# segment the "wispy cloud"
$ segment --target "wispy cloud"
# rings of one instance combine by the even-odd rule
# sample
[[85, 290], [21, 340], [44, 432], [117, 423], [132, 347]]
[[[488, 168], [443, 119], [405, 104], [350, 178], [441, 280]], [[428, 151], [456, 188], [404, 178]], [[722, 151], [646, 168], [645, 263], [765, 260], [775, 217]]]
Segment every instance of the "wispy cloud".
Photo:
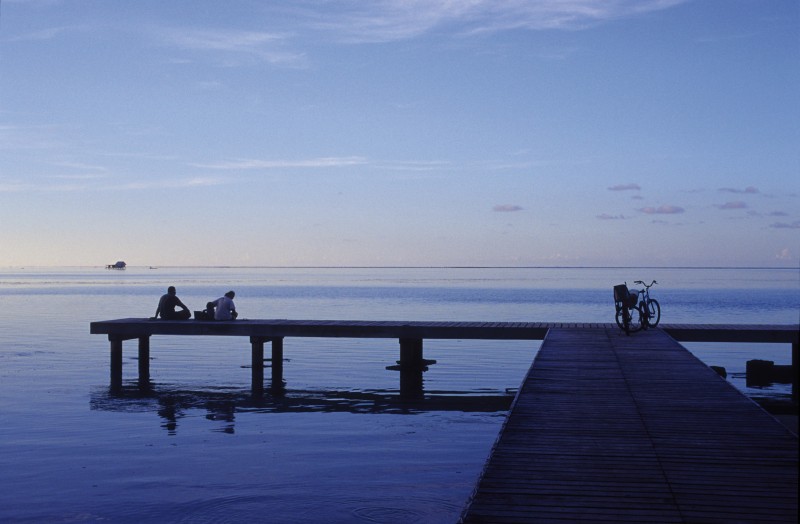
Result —
[[375, 163], [375, 167], [382, 169], [398, 171], [424, 172], [431, 171], [436, 171], [453, 168], [453, 163], [446, 161], [389, 161]]
[[324, 157], [308, 159], [294, 160], [270, 160], [246, 159], [210, 164], [195, 163], [190, 165], [194, 167], [210, 169], [225, 170], [281, 169], [294, 168], [329, 168], [342, 167], [367, 164], [367, 158], [356, 156], [349, 156], [347, 157]]
[[597, 215], [596, 218], [602, 220], [626, 220], [630, 218], [621, 214], [619, 215], [613, 215], [606, 213], [602, 213], [604, 214]]
[[740, 201], [731, 201], [720, 205], [716, 205], [717, 208], [723, 210], [732, 210], [745, 209], [748, 207], [746, 202]]
[[88, 26], [76, 25], [71, 25], [69, 26], [63, 26], [46, 28], [9, 37], [6, 41], [11, 42], [32, 42], [53, 40], [67, 34], [79, 32], [88, 32], [92, 30], [92, 28]]
[[640, 191], [641, 187], [635, 183], [631, 183], [627, 184], [621, 184], [608, 187], [608, 190], [613, 191]]
[[0, 150], [21, 150], [44, 149], [51, 149], [63, 147], [65, 144], [61, 135], [69, 131], [63, 126], [53, 124], [47, 125], [20, 125], [9, 124], [5, 125], [0, 125]]
[[52, 175], [51, 178], [63, 180], [94, 180], [104, 178], [107, 176], [99, 173], [85, 173], [83, 174], [64, 174]]
[[336, 33], [343, 39], [353, 42], [383, 42], [413, 38], [435, 30], [467, 35], [520, 29], [529, 30], [578, 29], [606, 21], [643, 14], [649, 12], [671, 8], [689, 0], [540, 0], [534, 1], [512, 0], [478, 0], [464, 1], [442, 0], [379, 0], [368, 2], [356, 0], [337, 0], [326, 3], [329, 11], [324, 19], [318, 15], [313, 24], [317, 29]]
[[36, 182], [0, 181], [0, 193], [51, 193], [83, 191], [115, 191], [161, 189], [175, 189], [214, 186], [231, 183], [231, 179], [215, 177], [196, 177], [173, 179], [141, 180], [142, 181], [116, 183], [112, 181], [99, 184], [90, 182], [102, 177], [89, 175], [85, 176], [56, 175], [50, 178], [64, 179], [66, 181], [59, 183], [53, 183], [49, 182], [41, 183]]
[[71, 181], [62, 183], [46, 183], [24, 182], [12, 181], [10, 182], [0, 182], [0, 193], [5, 193], [58, 192], [65, 192], [82, 191], [87, 188], [86, 184], [79, 183], [75, 181]]
[[104, 172], [108, 170], [105, 166], [75, 162], [62, 161], [60, 162], [52, 162], [51, 165], [77, 170], [85, 171]]
[[738, 194], [758, 194], [759, 192], [758, 188], [751, 186], [749, 186], [743, 189], [733, 188], [728, 187], [719, 189], [720, 192], [724, 192]]
[[782, 222], [773, 223], [769, 227], [776, 229], [800, 229], [800, 221], [795, 221], [790, 223]]
[[515, 212], [523, 210], [524, 208], [518, 205], [506, 204], [499, 204], [501, 205], [496, 205], [492, 208], [494, 212]]
[[[290, 36], [284, 33], [273, 33], [262, 31], [252, 31], [213, 29], [183, 28], [161, 29], [157, 34], [157, 38], [163, 43], [188, 51], [208, 52], [219, 53], [223, 56], [236, 56], [245, 57], [273, 64], [290, 65], [298, 65], [303, 63], [305, 57], [303, 53], [289, 51], [282, 49], [283, 44]], [[221, 61], [221, 65], [235, 65], [235, 61], [229, 59]]]
[[155, 180], [149, 180], [132, 182], [107, 186], [101, 189], [110, 190], [135, 190], [158, 189], [172, 189], [191, 188], [224, 185], [233, 181], [225, 178], [205, 177], [190, 177], [186, 178]]
[[639, 211], [645, 214], [651, 215], [656, 214], [680, 214], [685, 212], [685, 209], [679, 206], [669, 205], [664, 205], [657, 207], [648, 207], [640, 208]]

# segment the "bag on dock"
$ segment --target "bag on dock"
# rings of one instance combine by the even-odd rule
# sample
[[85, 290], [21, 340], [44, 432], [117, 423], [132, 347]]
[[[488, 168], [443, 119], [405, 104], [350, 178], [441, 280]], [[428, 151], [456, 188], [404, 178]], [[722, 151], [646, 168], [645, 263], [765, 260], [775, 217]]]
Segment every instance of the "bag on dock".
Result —
[[215, 307], [213, 302], [208, 302], [205, 310], [201, 311], [194, 311], [194, 316], [196, 320], [215, 320]]

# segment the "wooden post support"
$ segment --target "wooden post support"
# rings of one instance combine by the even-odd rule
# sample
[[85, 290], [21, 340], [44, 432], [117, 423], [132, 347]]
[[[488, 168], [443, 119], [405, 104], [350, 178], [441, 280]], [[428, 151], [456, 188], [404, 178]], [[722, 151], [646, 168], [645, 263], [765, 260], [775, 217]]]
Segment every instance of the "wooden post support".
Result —
[[791, 363], [792, 373], [792, 388], [791, 392], [792, 396], [792, 400], [796, 406], [798, 403], [798, 365], [800, 362], [800, 341], [796, 340], [792, 343]]
[[399, 340], [400, 346], [400, 359], [398, 363], [402, 368], [409, 369], [420, 368], [424, 367], [422, 362], [423, 360], [423, 343], [422, 339], [416, 339], [402, 338]]
[[262, 337], [250, 337], [252, 349], [251, 365], [252, 371], [252, 392], [255, 397], [263, 394], [264, 386], [264, 368], [263, 364], [264, 356], [264, 343], [266, 339]]
[[400, 370], [400, 398], [411, 399], [421, 398], [423, 395], [423, 372], [427, 370], [429, 365], [435, 364], [436, 360], [427, 360], [423, 358], [423, 340], [415, 338], [400, 338], [400, 360], [397, 361], [398, 366], [387, 366], [387, 370]]
[[271, 375], [271, 390], [274, 392], [280, 392], [284, 390], [283, 373], [283, 337], [271, 338], [272, 344], [272, 359], [271, 364], [272, 368]]
[[140, 388], [149, 386], [150, 376], [150, 336], [142, 336], [138, 338], [138, 360], [139, 384]]
[[110, 386], [113, 391], [119, 391], [122, 386], [122, 365], [123, 343], [124, 338], [111, 335], [109, 335], [110, 347]]

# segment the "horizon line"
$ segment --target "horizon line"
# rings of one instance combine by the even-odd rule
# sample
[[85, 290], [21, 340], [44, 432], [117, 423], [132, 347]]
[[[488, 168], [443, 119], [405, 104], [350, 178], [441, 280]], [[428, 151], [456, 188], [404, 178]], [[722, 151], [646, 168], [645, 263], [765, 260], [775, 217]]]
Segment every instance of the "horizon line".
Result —
[[[126, 268], [163, 269], [312, 269], [700, 269], [755, 269], [778, 270], [796, 270], [800, 271], [800, 267], [772, 266], [674, 266], [648, 265], [612, 266], [592, 265], [581, 266], [571, 265], [525, 265], [521, 266], [499, 265], [186, 265], [182, 264], [174, 265], [126, 265]], [[0, 266], [0, 269], [52, 268], [106, 268], [107, 264], [71, 265], [58, 265], [18, 264], [16, 265]]]

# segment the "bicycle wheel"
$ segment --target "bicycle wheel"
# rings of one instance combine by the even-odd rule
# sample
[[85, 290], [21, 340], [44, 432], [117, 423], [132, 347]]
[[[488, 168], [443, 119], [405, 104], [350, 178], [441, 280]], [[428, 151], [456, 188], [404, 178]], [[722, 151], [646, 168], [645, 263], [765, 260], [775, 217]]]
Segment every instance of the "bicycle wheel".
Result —
[[[622, 308], [618, 309], [615, 318], [617, 325], [624, 331], [629, 334], [629, 333], [638, 331], [642, 329], [641, 312], [638, 307], [627, 309]], [[627, 315], [623, 312], [627, 311]]]
[[625, 328], [623, 316], [623, 309], [620, 307], [616, 309], [616, 314], [615, 319], [616, 323], [621, 330], [625, 330]]
[[661, 313], [660, 306], [657, 300], [653, 299], [649, 299], [647, 302], [647, 308], [649, 313], [649, 317], [648, 322], [651, 327], [656, 327], [660, 320]]
[[642, 310], [638, 307], [634, 307], [629, 310], [630, 311], [630, 315], [629, 332], [636, 332], [642, 330], [644, 327], [642, 319]]

